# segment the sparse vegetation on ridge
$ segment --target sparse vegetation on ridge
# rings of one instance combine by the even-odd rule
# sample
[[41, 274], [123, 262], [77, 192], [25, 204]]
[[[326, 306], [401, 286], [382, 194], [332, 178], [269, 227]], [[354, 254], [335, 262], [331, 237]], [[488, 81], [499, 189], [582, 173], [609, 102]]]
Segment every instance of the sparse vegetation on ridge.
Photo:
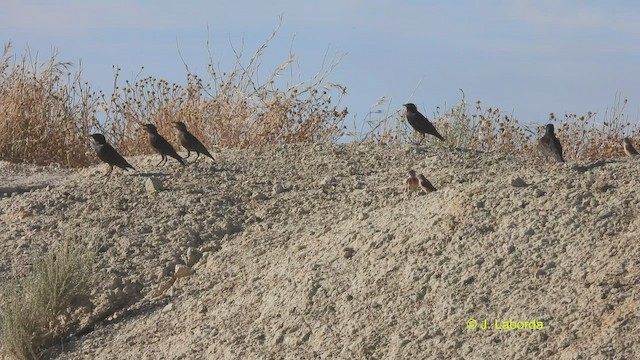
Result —
[[[523, 123], [513, 116], [496, 107], [485, 108], [478, 99], [471, 108], [462, 92], [461, 100], [449, 108], [445, 106], [436, 108], [429, 117], [446, 140], [446, 145], [429, 138], [423, 141], [431, 146], [450, 146], [484, 151], [509, 153], [519, 151], [532, 153], [534, 141], [544, 133], [544, 124]], [[640, 129], [637, 124], [631, 123], [624, 112], [628, 101], [617, 95], [613, 106], [605, 112], [601, 121], [595, 112], [588, 112], [584, 115], [566, 114], [561, 118], [550, 112], [548, 121], [556, 125], [556, 133], [563, 145], [566, 158], [570, 160], [582, 159], [587, 160], [623, 156], [622, 141], [623, 137], [630, 137], [640, 142]], [[405, 143], [412, 140], [415, 131], [407, 124], [402, 111], [379, 110], [390, 101], [386, 98], [382, 98], [374, 104], [365, 121], [365, 127], [360, 131], [351, 135], [363, 142], [390, 143]]]
[[36, 359], [40, 357], [40, 351], [51, 345], [54, 340], [77, 322], [73, 315], [74, 310], [89, 303], [90, 287], [92, 280], [92, 265], [93, 253], [84, 246], [68, 241], [60, 242], [53, 251], [33, 254], [31, 270], [26, 276], [5, 281], [2, 285], [2, 294], [0, 312], [0, 343], [3, 349], [17, 359]]
[[[145, 136], [138, 131], [141, 123], [155, 123], [161, 133], [173, 140], [176, 135], [171, 126], [172, 120], [185, 122], [193, 134], [202, 139], [206, 146], [234, 147], [286, 143], [318, 143], [335, 142], [344, 135], [357, 141], [381, 143], [406, 143], [414, 135], [400, 109], [392, 111], [386, 96], [378, 100], [356, 129], [348, 134], [344, 129], [344, 121], [348, 113], [347, 108], [340, 105], [347, 87], [329, 81], [328, 77], [339, 63], [339, 59], [333, 59], [309, 79], [297, 82], [290, 78], [283, 86], [282, 76], [297, 62], [293, 53], [261, 81], [258, 76], [263, 56], [271, 41], [276, 35], [277, 29], [246, 61], [242, 51], [234, 48], [235, 64], [227, 71], [216, 68], [213, 56], [209, 55], [207, 73], [203, 76], [190, 72], [186, 63], [185, 84], [173, 83], [151, 76], [122, 81], [120, 67], [113, 66], [113, 87], [108, 91], [96, 90], [82, 78], [82, 67], [59, 61], [55, 51], [46, 62], [28, 52], [21, 57], [13, 55], [10, 44], [5, 45], [0, 64], [0, 146], [0, 160], [44, 164], [57, 163], [67, 167], [85, 166], [95, 161], [95, 155], [88, 148], [88, 134], [100, 131], [124, 156], [150, 153]], [[538, 123], [525, 123], [495, 107], [486, 107], [478, 100], [470, 106], [463, 92], [460, 101], [452, 106], [425, 112], [417, 100], [418, 108], [431, 119], [447, 140], [443, 145], [427, 139], [427, 144], [497, 152], [530, 151], [534, 141], [542, 132], [543, 119]], [[627, 136], [640, 140], [638, 125], [630, 122], [624, 112], [628, 100], [617, 95], [613, 106], [600, 116], [590, 111], [584, 114], [549, 115], [549, 121], [554, 122], [568, 160], [606, 158], [621, 155], [621, 139]]]
[[335, 59], [319, 70], [310, 79], [295, 82], [292, 78], [283, 86], [278, 86], [285, 71], [297, 62], [293, 53], [262, 81], [258, 81], [258, 72], [264, 52], [275, 35], [275, 30], [245, 63], [242, 51], [234, 49], [235, 63], [229, 71], [217, 70], [210, 55], [206, 79], [187, 70], [185, 84], [170, 83], [152, 76], [121, 81], [119, 67], [114, 66], [114, 82], [110, 93], [94, 89], [82, 79], [81, 65], [75, 68], [70, 63], [58, 61], [55, 52], [46, 63], [28, 53], [20, 58], [12, 54], [10, 44], [5, 46], [0, 66], [0, 108], [5, 109], [0, 115], [0, 160], [41, 164], [58, 163], [68, 167], [85, 166], [94, 161], [93, 153], [87, 152], [89, 133], [97, 131], [103, 133], [109, 142], [125, 155], [150, 153], [146, 138], [137, 131], [141, 123], [155, 123], [161, 133], [174, 138], [175, 132], [170, 125], [173, 120], [185, 122], [193, 134], [204, 141], [206, 146], [239, 147], [280, 143], [333, 142], [342, 134], [342, 123], [349, 111], [339, 104], [346, 91], [344, 85], [328, 82], [328, 77], [340, 60]]

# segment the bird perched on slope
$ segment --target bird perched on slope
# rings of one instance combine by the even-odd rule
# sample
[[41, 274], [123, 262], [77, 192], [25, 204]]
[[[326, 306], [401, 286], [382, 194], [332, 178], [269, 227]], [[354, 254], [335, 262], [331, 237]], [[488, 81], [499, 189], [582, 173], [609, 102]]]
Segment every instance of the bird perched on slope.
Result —
[[196, 161], [199, 157], [201, 153], [215, 161], [213, 157], [199, 139], [198, 139], [192, 134], [187, 130], [186, 125], [182, 122], [173, 122], [174, 126], [178, 131], [178, 137], [181, 144], [187, 151], [187, 155], [184, 159], [189, 158], [191, 150], [197, 153]]
[[143, 129], [148, 132], [150, 144], [156, 152], [160, 154], [162, 158], [160, 162], [156, 166], [167, 162], [167, 156], [171, 157], [177, 160], [181, 165], [186, 166], [184, 160], [178, 155], [176, 151], [170, 143], [163, 137], [159, 134], [155, 125], [151, 124], [143, 124]]
[[421, 189], [428, 193], [433, 192], [438, 190], [432, 185], [430, 181], [426, 179], [424, 175], [421, 174], [417, 176], [420, 181], [420, 185]]
[[633, 146], [630, 139], [628, 138], [624, 138], [623, 142], [623, 146], [624, 150], [627, 155], [632, 157], [636, 157], [639, 155], [640, 155], [636, 149]]
[[92, 146], [96, 153], [99, 159], [106, 163], [110, 166], [108, 172], [102, 177], [106, 177], [110, 176], [115, 165], [127, 172], [129, 168], [135, 170], [135, 168], [124, 159], [111, 145], [107, 143], [105, 137], [99, 133], [89, 135], [93, 138]]
[[431, 122], [423, 115], [418, 111], [416, 106], [412, 103], [408, 103], [403, 105], [406, 109], [406, 118], [410, 125], [418, 132], [422, 134], [424, 140], [425, 134], [430, 134], [443, 141], [445, 140], [438, 132]]
[[554, 130], [553, 124], [547, 124], [545, 133], [537, 142], [537, 147], [539, 152], [547, 158], [551, 158], [559, 162], [565, 162], [563, 156], [563, 152], [562, 147], [560, 142], [555, 135]]
[[409, 177], [406, 179], [405, 184], [405, 191], [413, 192], [418, 190], [419, 186], [419, 181], [414, 170], [409, 170]]

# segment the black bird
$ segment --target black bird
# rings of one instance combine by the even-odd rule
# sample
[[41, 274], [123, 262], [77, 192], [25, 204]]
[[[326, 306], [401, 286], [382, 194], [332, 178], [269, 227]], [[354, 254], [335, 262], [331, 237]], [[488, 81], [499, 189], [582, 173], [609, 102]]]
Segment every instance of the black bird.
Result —
[[108, 164], [110, 167], [107, 173], [102, 177], [107, 177], [111, 175], [114, 165], [126, 171], [129, 169], [136, 169], [126, 161], [111, 145], [107, 143], [105, 137], [99, 133], [89, 135], [93, 138], [92, 146], [96, 153], [99, 159]]
[[202, 142], [187, 130], [186, 125], [182, 122], [173, 122], [174, 126], [178, 131], [178, 137], [181, 144], [187, 151], [187, 155], [184, 159], [189, 158], [191, 150], [197, 153], [196, 161], [201, 154], [205, 155], [215, 161], [213, 157], [202, 143]]
[[551, 158], [559, 162], [565, 162], [563, 156], [563, 152], [562, 147], [560, 142], [555, 135], [554, 130], [553, 124], [547, 124], [545, 133], [538, 141], [537, 145], [538, 151], [546, 157]]
[[186, 166], [184, 160], [178, 155], [176, 151], [170, 143], [163, 137], [159, 134], [155, 125], [151, 124], [143, 124], [143, 129], [148, 132], [150, 144], [156, 152], [160, 154], [162, 158], [160, 162], [156, 166], [167, 162], [167, 156], [171, 157], [177, 160], [181, 165]]
[[445, 140], [438, 132], [431, 122], [423, 115], [418, 111], [416, 106], [412, 103], [408, 103], [403, 105], [406, 109], [406, 116], [407, 120], [412, 127], [418, 132], [422, 134], [424, 140], [425, 134], [429, 134], [434, 136], [443, 141]]

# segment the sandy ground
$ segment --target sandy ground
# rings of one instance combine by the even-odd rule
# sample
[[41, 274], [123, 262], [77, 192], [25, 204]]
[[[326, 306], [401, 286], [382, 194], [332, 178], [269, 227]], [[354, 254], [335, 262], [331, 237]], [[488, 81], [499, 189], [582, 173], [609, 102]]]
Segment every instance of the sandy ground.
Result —
[[[139, 172], [126, 174], [116, 171], [108, 183], [98, 178], [106, 169], [105, 164], [79, 170], [0, 164], [0, 192], [14, 192], [0, 195], [0, 276], [6, 277], [26, 271], [32, 249], [48, 249], [67, 238], [98, 249], [95, 266], [94, 313], [113, 312], [84, 334], [67, 340], [47, 356], [63, 359], [426, 359], [478, 358], [567, 359], [640, 359], [640, 273], [639, 162], [628, 158], [589, 163], [546, 164], [523, 157], [413, 146], [351, 145], [306, 145], [227, 150], [215, 154], [216, 162], [203, 158], [183, 170], [174, 160], [164, 167], [155, 167], [158, 157], [131, 157]], [[439, 190], [428, 194], [405, 193], [402, 186], [409, 168], [424, 174]], [[160, 179], [165, 190], [150, 193], [144, 186], [150, 177]], [[32, 191], [5, 191], [18, 186]]]

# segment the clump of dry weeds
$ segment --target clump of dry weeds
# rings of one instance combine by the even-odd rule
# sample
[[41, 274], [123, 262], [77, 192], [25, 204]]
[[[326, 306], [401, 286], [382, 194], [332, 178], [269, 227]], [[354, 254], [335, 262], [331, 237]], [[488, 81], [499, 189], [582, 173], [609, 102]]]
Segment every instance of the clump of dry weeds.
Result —
[[179, 121], [186, 123], [190, 131], [208, 146], [239, 147], [268, 144], [314, 142], [333, 142], [342, 135], [344, 119], [349, 112], [340, 103], [347, 90], [343, 85], [328, 82], [328, 77], [340, 61], [336, 58], [309, 79], [293, 83], [293, 79], [282, 85], [283, 74], [297, 63], [293, 53], [263, 81], [258, 80], [261, 59], [270, 42], [276, 35], [277, 29], [253, 54], [245, 63], [242, 51], [235, 51], [235, 65], [228, 71], [216, 70], [210, 55], [207, 78], [191, 73], [186, 65], [187, 72], [185, 84], [171, 83], [151, 76], [122, 81], [120, 77], [120, 68], [114, 66], [114, 86], [108, 93], [91, 89], [88, 83], [81, 81], [81, 69], [74, 70], [70, 63], [58, 62], [55, 53], [48, 62], [43, 63], [30, 56], [17, 59], [6, 45], [0, 67], [0, 108], [6, 109], [0, 115], [0, 159], [16, 162], [27, 162], [40, 164], [59, 163], [65, 166], [84, 166], [96, 159], [88, 149], [88, 134], [95, 131], [104, 133], [108, 141], [126, 156], [151, 152], [145, 136], [139, 130], [141, 123], [154, 123], [166, 138], [175, 140], [175, 133], [170, 122]]
[[[544, 124], [524, 124], [512, 115], [494, 107], [483, 108], [481, 101], [477, 100], [472, 110], [466, 100], [463, 90], [461, 100], [451, 107], [436, 108], [431, 115], [423, 111], [434, 123], [439, 132], [446, 138], [446, 146], [472, 149], [489, 152], [511, 153], [520, 152], [535, 156], [535, 140], [544, 134]], [[555, 123], [556, 134], [563, 145], [566, 160], [590, 160], [623, 156], [621, 144], [624, 137], [631, 137], [636, 142], [640, 140], [640, 130], [637, 125], [630, 122], [624, 112], [628, 100], [616, 96], [614, 105], [604, 113], [604, 120], [598, 122], [596, 113], [588, 111], [585, 115], [566, 114], [560, 119], [551, 112], [548, 122]], [[411, 141], [416, 135], [411, 127], [407, 124], [402, 110], [390, 111], [387, 98], [381, 98], [363, 120], [364, 128], [349, 135], [362, 142], [389, 143], [405, 143]], [[428, 136], [426, 141], [429, 145], [440, 146], [442, 143]], [[387, 104], [386, 110], [379, 108]]]
[[6, 353], [17, 359], [38, 359], [45, 348], [52, 345], [56, 339], [78, 321], [74, 316], [75, 310], [88, 304], [93, 276], [92, 270], [93, 252], [84, 246], [70, 240], [61, 243], [52, 251], [32, 255], [32, 270], [24, 277], [2, 281], [0, 296], [0, 345]]
[[79, 164], [85, 164], [90, 160], [85, 152], [92, 111], [89, 100], [91, 90], [87, 84], [80, 81], [81, 69], [71, 73], [71, 64], [57, 61], [57, 54], [53, 54], [47, 62], [41, 62], [29, 53], [19, 58], [11, 54], [11, 44], [5, 46], [0, 64], [0, 146], [0, 159], [15, 162], [26, 162], [40, 164], [58, 163], [69, 166]]

